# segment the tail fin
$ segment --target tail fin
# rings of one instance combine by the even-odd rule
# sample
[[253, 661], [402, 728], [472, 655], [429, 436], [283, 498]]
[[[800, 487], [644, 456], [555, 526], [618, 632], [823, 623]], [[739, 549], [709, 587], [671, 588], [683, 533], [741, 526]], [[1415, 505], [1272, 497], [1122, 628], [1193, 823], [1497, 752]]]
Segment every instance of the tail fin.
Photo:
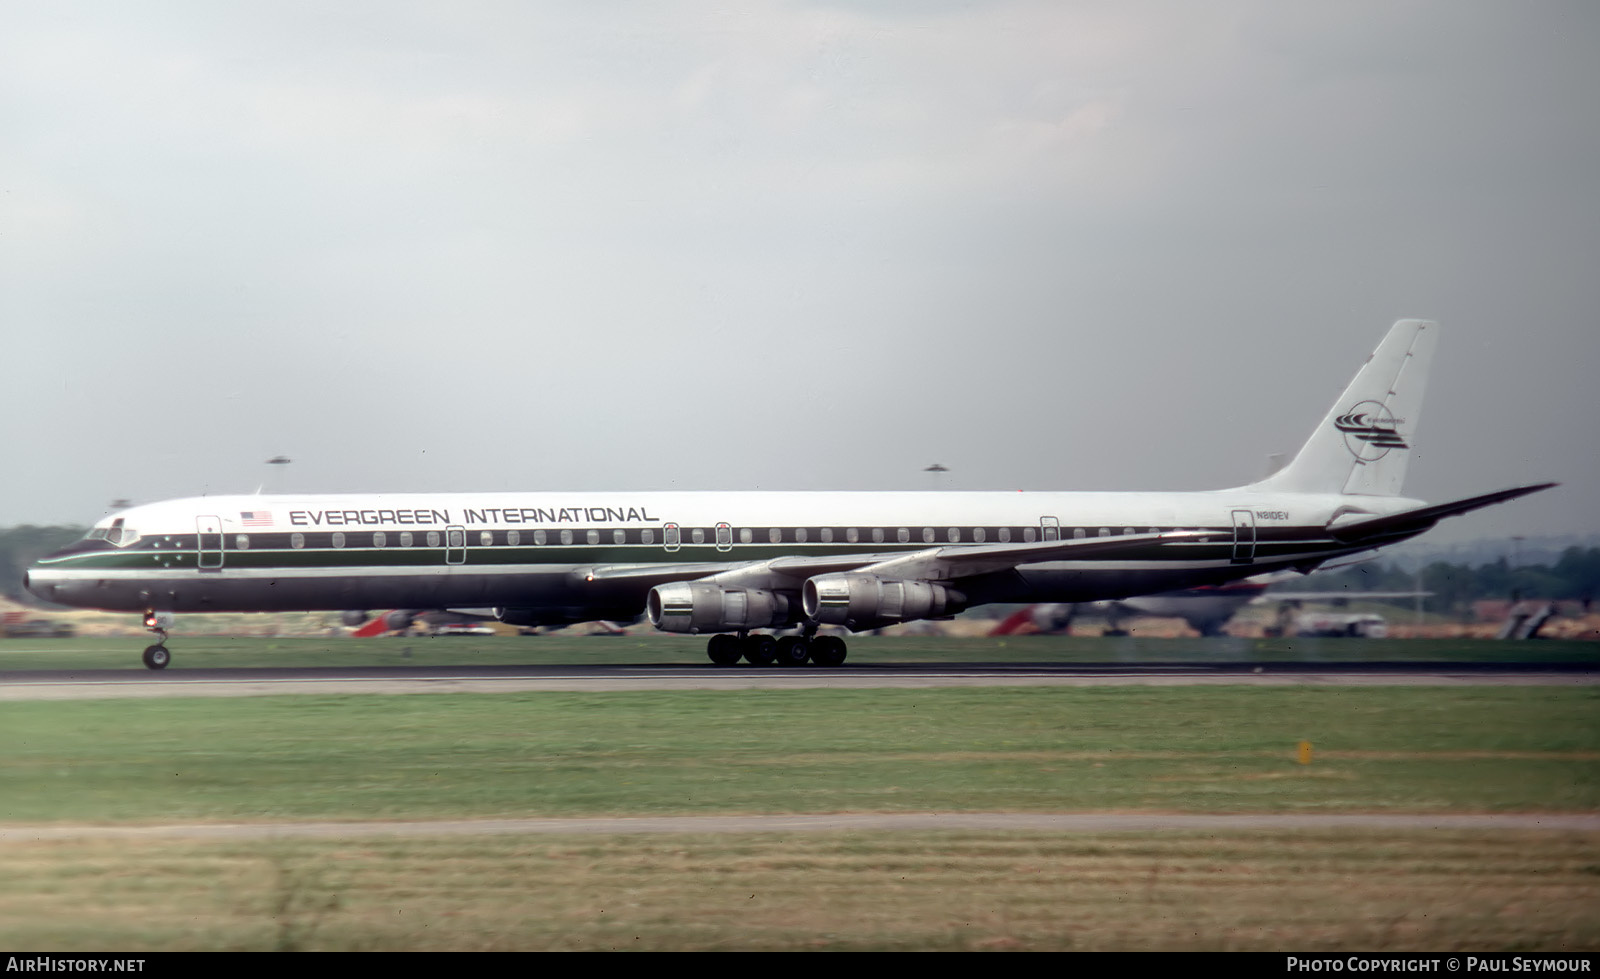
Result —
[[1255, 486], [1276, 491], [1333, 493], [1398, 496], [1412, 449], [1428, 371], [1439, 328], [1433, 321], [1410, 319], [1398, 320], [1291, 462]]

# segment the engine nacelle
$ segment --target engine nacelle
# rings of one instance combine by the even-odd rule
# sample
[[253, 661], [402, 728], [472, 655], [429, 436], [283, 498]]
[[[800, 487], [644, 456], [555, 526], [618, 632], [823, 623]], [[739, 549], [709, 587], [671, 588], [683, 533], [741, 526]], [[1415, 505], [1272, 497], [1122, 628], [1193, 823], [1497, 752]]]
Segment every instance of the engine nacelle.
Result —
[[964, 610], [967, 597], [946, 585], [925, 580], [884, 578], [867, 574], [831, 574], [810, 578], [803, 584], [802, 605], [807, 617], [821, 623], [841, 625], [853, 630], [867, 630], [903, 622], [949, 615]]
[[369, 621], [370, 617], [369, 612], [362, 610], [347, 610], [340, 613], [341, 622], [346, 626], [352, 628], [358, 627]]
[[653, 626], [663, 631], [685, 633], [722, 632], [781, 626], [790, 623], [792, 602], [787, 594], [759, 589], [729, 588], [703, 581], [666, 583], [652, 588], [647, 599], [647, 613]]

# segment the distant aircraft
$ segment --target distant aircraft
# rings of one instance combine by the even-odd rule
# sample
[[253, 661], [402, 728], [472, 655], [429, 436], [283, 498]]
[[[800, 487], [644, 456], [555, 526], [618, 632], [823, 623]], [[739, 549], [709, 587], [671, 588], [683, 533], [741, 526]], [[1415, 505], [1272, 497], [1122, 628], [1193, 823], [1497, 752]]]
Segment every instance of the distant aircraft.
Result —
[[369, 612], [361, 610], [347, 610], [341, 613], [342, 624], [355, 630], [354, 635], [361, 637], [374, 637], [390, 632], [406, 632], [419, 622], [431, 628], [449, 624], [460, 624], [472, 622], [494, 621], [492, 613], [482, 615], [461, 611], [418, 609], [394, 609], [372, 616]]
[[[468, 610], [416, 609], [396, 609], [380, 613], [375, 617], [363, 610], [347, 610], [341, 613], [341, 622], [354, 630], [353, 635], [360, 637], [375, 637], [391, 632], [405, 632], [420, 622], [431, 630], [438, 631], [441, 627], [470, 625], [496, 621], [493, 609]], [[626, 631], [608, 622], [596, 622], [596, 626], [605, 634], [624, 635]], [[524, 626], [525, 634], [531, 634], [533, 628]]]
[[1336, 612], [1330, 613], [1300, 613], [1305, 603], [1329, 604], [1341, 608], [1353, 601], [1387, 601], [1432, 597], [1429, 591], [1332, 590], [1328, 591], [1270, 591], [1256, 601], [1277, 604], [1275, 621], [1264, 629], [1267, 636], [1349, 636], [1381, 639], [1387, 635], [1387, 623], [1375, 613]]
[[[1328, 560], [1414, 537], [1442, 519], [1547, 488], [1551, 483], [1517, 487], [1432, 505], [1398, 495], [1412, 446], [1437, 324], [1403, 319], [1388, 334], [1287, 467], [1252, 485], [1202, 492], [760, 492], [368, 494], [307, 496], [213, 496], [142, 505], [103, 519], [79, 542], [41, 560], [27, 573], [26, 586], [46, 602], [144, 614], [158, 641], [143, 653], [148, 668], [163, 669], [171, 659], [156, 615], [165, 612], [336, 610], [356, 608], [495, 608], [502, 622], [527, 625], [634, 618], [643, 607], [657, 629], [707, 635], [712, 662], [838, 666], [847, 654], [842, 637], [816, 634], [822, 624], [858, 631], [946, 615], [988, 603], [1087, 602], [1216, 585], [1276, 570], [1311, 571]], [[887, 419], [905, 409], [871, 402], [861, 404], [868, 417]], [[761, 629], [801, 628], [780, 640]], [[810, 449], [827, 450], [814, 432]]]
[[[1107, 622], [1106, 636], [1126, 635], [1125, 621], [1143, 616], [1182, 619], [1201, 636], [1219, 636], [1235, 614], [1249, 604], [1281, 603], [1275, 624], [1269, 627], [1270, 634], [1289, 635], [1294, 614], [1305, 602], [1343, 605], [1351, 601], [1383, 601], [1430, 596], [1431, 592], [1403, 591], [1366, 591], [1268, 592], [1270, 586], [1295, 572], [1286, 572], [1252, 577], [1235, 582], [1085, 604], [1028, 606], [1001, 621], [989, 634], [999, 636], [1031, 632], [1064, 632], [1077, 616], [1086, 614], [1101, 617]], [[1374, 616], [1350, 614], [1338, 618], [1345, 625], [1359, 625], [1359, 632], [1344, 628], [1339, 634], [1368, 634]], [[1322, 616], [1322, 623], [1334, 621], [1332, 617]], [[1318, 631], [1327, 632], [1331, 627], [1323, 624]]]
[[1022, 632], [1062, 632], [1078, 615], [1091, 614], [1107, 621], [1106, 635], [1126, 635], [1123, 625], [1127, 620], [1143, 616], [1181, 619], [1203, 636], [1221, 636], [1223, 626], [1244, 606], [1259, 598], [1278, 576], [1265, 575], [1217, 585], [1206, 585], [1142, 596], [1090, 603], [1037, 605], [1022, 609], [1003, 620], [989, 633], [993, 636], [1013, 635]]

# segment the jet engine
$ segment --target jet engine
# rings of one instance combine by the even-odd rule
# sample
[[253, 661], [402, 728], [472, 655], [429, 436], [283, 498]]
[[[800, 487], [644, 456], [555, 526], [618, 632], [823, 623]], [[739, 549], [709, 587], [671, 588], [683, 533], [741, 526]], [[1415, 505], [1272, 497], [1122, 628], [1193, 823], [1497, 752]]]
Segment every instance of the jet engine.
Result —
[[791, 622], [791, 598], [783, 593], [759, 589], [729, 588], [703, 581], [665, 583], [651, 589], [647, 602], [647, 612], [652, 625], [663, 631], [684, 633], [721, 632], [783, 626]]
[[802, 606], [807, 617], [821, 623], [842, 625], [852, 630], [867, 630], [903, 622], [953, 614], [966, 608], [966, 596], [946, 585], [919, 579], [895, 579], [866, 574], [829, 574], [808, 579], [803, 585]]

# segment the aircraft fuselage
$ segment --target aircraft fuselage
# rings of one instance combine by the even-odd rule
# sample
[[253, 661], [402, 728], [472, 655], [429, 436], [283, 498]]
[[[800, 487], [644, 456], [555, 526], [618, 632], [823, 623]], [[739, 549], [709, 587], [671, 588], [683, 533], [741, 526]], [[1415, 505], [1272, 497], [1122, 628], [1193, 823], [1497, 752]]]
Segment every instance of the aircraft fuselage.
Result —
[[[1177, 531], [1206, 531], [1204, 538], [1154, 542], [1120, 551], [1114, 560], [1041, 561], [978, 577], [964, 585], [971, 604], [1004, 601], [1089, 601], [1226, 581], [1287, 567], [1306, 567], [1362, 548], [1335, 540], [1323, 529], [1337, 511], [1351, 512], [1350, 496], [1263, 494], [1245, 489], [1191, 493], [921, 492], [522, 493], [203, 497], [139, 506], [101, 522], [95, 535], [43, 560], [29, 572], [28, 588], [51, 602], [118, 611], [284, 611], [406, 607], [499, 607], [547, 610], [551, 621], [634, 617], [642, 611], [648, 581], [696, 578], [741, 565], [786, 557], [860, 556], [863, 564], [944, 546], [1042, 542]], [[1362, 511], [1380, 515], [1417, 506], [1416, 501], [1384, 496], [1361, 500]], [[651, 567], [663, 573], [644, 580], [593, 576], [595, 569]]]

